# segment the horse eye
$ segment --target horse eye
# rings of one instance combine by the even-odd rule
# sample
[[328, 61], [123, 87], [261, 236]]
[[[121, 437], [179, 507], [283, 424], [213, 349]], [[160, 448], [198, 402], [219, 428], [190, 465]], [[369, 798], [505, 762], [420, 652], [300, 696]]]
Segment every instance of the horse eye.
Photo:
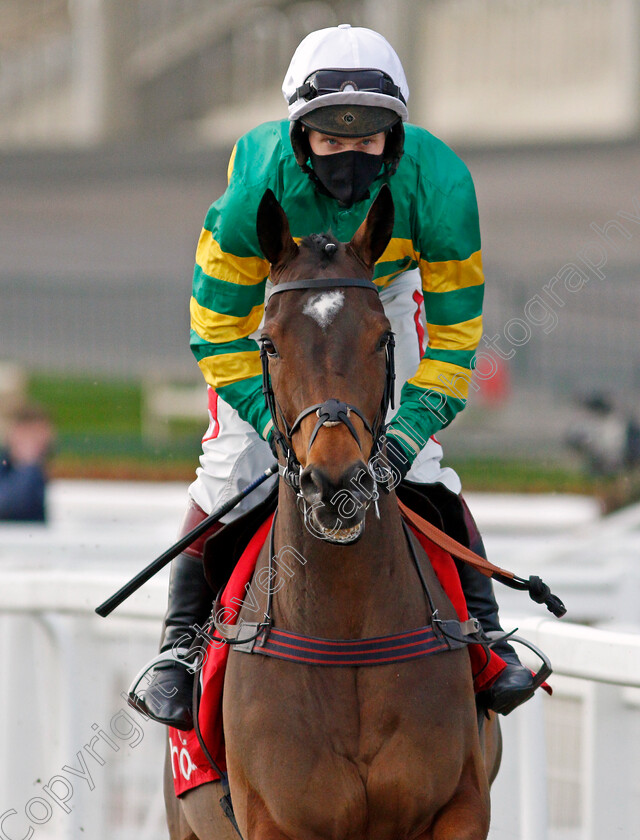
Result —
[[273, 342], [267, 337], [261, 337], [260, 341], [263, 349], [269, 357], [277, 357], [278, 355], [277, 350]]

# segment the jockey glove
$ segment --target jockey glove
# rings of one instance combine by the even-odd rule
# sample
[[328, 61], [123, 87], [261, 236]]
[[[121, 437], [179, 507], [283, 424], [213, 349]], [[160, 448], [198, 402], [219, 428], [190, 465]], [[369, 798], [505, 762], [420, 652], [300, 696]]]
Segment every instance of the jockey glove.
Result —
[[391, 489], [396, 487], [405, 477], [412, 465], [412, 461], [415, 457], [415, 453], [409, 454], [397, 437], [395, 437], [389, 428], [386, 435], [386, 447], [384, 452], [384, 456], [390, 468], [392, 475], [388, 478], [387, 483]]
[[279, 452], [278, 447], [275, 441], [275, 437], [273, 431], [270, 431], [267, 438], [267, 442], [276, 460], [278, 460], [279, 456]]

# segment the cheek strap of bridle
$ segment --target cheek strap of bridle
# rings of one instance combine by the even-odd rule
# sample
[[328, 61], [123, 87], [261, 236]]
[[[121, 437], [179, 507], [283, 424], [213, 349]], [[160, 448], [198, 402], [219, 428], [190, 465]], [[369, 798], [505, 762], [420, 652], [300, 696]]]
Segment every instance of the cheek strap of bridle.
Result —
[[[373, 427], [356, 407], [334, 398], [312, 405], [301, 412], [290, 427], [283, 412], [277, 401], [271, 385], [268, 364], [268, 355], [263, 345], [260, 352], [262, 368], [262, 391], [272, 419], [272, 432], [276, 446], [280, 448], [287, 461], [287, 466], [280, 471], [285, 481], [295, 490], [299, 491], [301, 466], [292, 448], [292, 435], [299, 430], [302, 420], [306, 417], [315, 412], [318, 419], [310, 438], [308, 448], [312, 446], [321, 428], [344, 424], [348, 429], [360, 448], [362, 448], [358, 434], [350, 418], [352, 413], [359, 417], [366, 430], [374, 438], [369, 460], [373, 459], [379, 452], [384, 431], [387, 412], [389, 407], [394, 407], [393, 396], [395, 376], [394, 351], [395, 342], [391, 333], [386, 346], [386, 370], [384, 391]], [[279, 425], [278, 417], [284, 427], [284, 434]]]

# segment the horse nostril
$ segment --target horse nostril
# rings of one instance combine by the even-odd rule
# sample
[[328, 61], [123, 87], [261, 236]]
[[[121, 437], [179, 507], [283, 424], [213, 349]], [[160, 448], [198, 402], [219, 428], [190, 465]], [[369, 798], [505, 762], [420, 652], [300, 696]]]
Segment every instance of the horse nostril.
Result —
[[375, 482], [363, 463], [362, 462], [352, 465], [337, 481], [332, 481], [323, 469], [316, 465], [310, 465], [303, 470], [300, 479], [300, 488], [302, 493], [309, 502], [322, 501], [330, 507], [344, 507], [347, 503], [346, 499], [351, 499], [351, 504], [357, 508], [366, 507], [373, 497], [375, 489]]
[[348, 484], [353, 495], [360, 503], [365, 503], [371, 500], [375, 490], [375, 483], [373, 478], [367, 469], [363, 465], [358, 465], [353, 468]]
[[321, 498], [323, 491], [324, 483], [321, 476], [313, 466], [307, 466], [300, 475], [300, 488], [304, 496], [308, 499], [316, 497]]

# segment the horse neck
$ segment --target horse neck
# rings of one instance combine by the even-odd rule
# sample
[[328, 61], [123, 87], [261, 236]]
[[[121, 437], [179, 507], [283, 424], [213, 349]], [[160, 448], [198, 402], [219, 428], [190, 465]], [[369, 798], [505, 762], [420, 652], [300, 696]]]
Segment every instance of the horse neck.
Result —
[[360, 638], [402, 631], [409, 626], [420, 626], [428, 620], [426, 604], [408, 547], [394, 493], [380, 497], [380, 519], [376, 517], [373, 506], [369, 508], [364, 534], [354, 546], [335, 545], [317, 538], [306, 528], [292, 492], [288, 487], [281, 486], [274, 541], [275, 556], [282, 559], [284, 566], [276, 562], [276, 575], [283, 582], [275, 587], [273, 614], [277, 626], [315, 636], [331, 638]]

